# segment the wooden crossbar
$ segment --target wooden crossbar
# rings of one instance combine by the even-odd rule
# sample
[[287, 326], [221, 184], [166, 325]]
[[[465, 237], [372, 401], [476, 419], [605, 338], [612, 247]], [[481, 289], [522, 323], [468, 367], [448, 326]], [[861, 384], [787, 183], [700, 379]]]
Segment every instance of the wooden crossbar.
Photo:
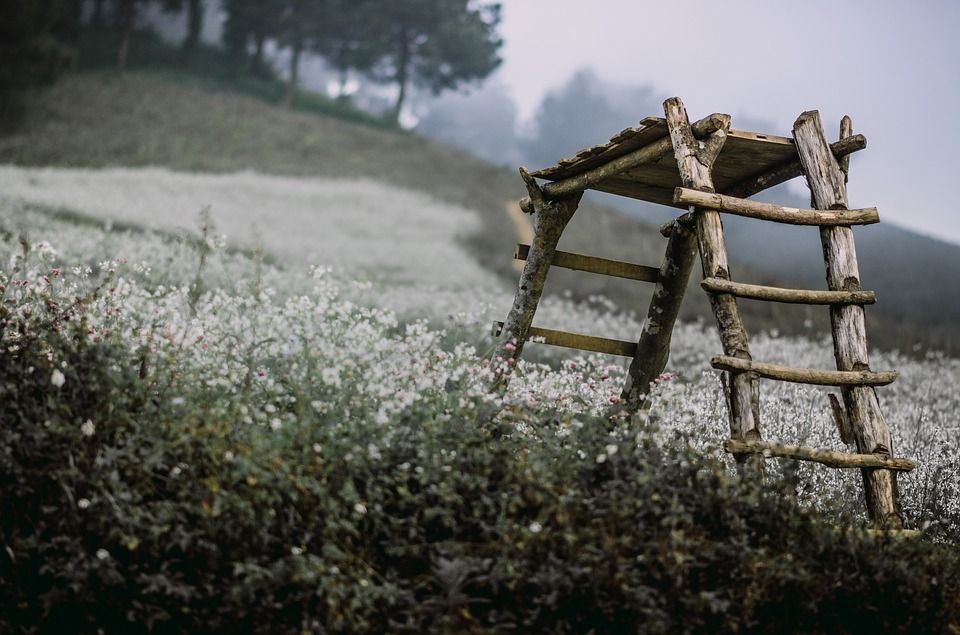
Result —
[[[549, 329], [530, 327], [529, 332], [529, 337], [542, 337], [545, 344], [593, 352], [623, 356], [632, 358], [635, 354], [637, 347], [636, 343]], [[497, 321], [493, 323], [492, 335], [497, 338], [502, 332], [504, 322]]]
[[[561, 251], [556, 251], [550, 266], [557, 266], [577, 271], [581, 271], [646, 282], [657, 282], [659, 275], [658, 268], [585, 255]], [[526, 261], [531, 246], [521, 243], [516, 246], [514, 254], [514, 260]]]
[[716, 356], [711, 361], [711, 366], [717, 369], [738, 372], [753, 372], [762, 377], [776, 380], [816, 385], [837, 386], [880, 386], [889, 384], [896, 380], [898, 373], [894, 371], [851, 371], [825, 370], [793, 367], [750, 361], [730, 356]]
[[789, 207], [679, 187], [674, 190], [674, 203], [694, 206], [757, 219], [796, 225], [829, 226], [845, 226], [879, 223], [879, 216], [876, 208], [870, 208], [847, 210], [820, 210]]
[[785, 303], [821, 305], [864, 304], [872, 304], [876, 302], [875, 292], [869, 291], [843, 291], [790, 289], [735, 282], [719, 278], [706, 278], [701, 283], [701, 287], [710, 293], [728, 293], [744, 298]]
[[916, 468], [917, 464], [911, 460], [903, 458], [895, 458], [880, 454], [856, 454], [762, 441], [744, 441], [732, 439], [727, 439], [723, 445], [725, 451], [735, 454], [761, 454], [765, 456], [782, 457], [814, 462], [836, 468], [879, 468], [903, 471], [910, 471]]

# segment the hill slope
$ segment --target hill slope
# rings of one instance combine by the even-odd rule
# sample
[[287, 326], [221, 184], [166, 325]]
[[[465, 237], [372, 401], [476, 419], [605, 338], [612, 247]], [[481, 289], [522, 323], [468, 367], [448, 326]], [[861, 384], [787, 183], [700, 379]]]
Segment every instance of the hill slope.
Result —
[[[517, 232], [503, 205], [525, 194], [517, 174], [412, 134], [375, 128], [333, 118], [287, 111], [252, 98], [177, 84], [157, 75], [131, 73], [121, 77], [111, 73], [74, 74], [34, 99], [29, 116], [19, 130], [0, 139], [0, 162], [28, 165], [90, 167], [121, 166], [164, 166], [180, 170], [218, 172], [253, 170], [267, 174], [343, 178], [371, 178], [421, 192], [477, 212], [482, 223], [465, 241], [477, 261], [512, 284], [516, 277], [509, 260]], [[560, 248], [647, 264], [659, 264], [665, 243], [653, 226], [589, 201], [585, 203], [566, 233]], [[960, 343], [949, 320], [931, 329], [929, 323], [911, 317], [929, 330], [914, 328], [893, 314], [904, 298], [881, 290], [883, 300], [871, 313], [873, 343], [906, 349], [916, 341], [955, 349]], [[547, 293], [570, 289], [579, 299], [600, 293], [613, 298], [623, 308], [643, 313], [651, 290], [645, 285], [559, 270], [551, 273]], [[777, 328], [789, 332], [806, 332], [811, 319], [819, 330], [827, 327], [826, 311], [744, 302], [746, 320], [751, 328]], [[790, 267], [769, 267], [762, 259], [753, 259], [774, 275], [763, 275], [750, 267], [750, 258], [741, 258], [735, 265], [739, 279], [789, 286], [798, 284]], [[710, 317], [704, 294], [692, 288], [682, 318]], [[730, 223], [731, 252], [743, 255], [752, 239]], [[878, 261], [869, 247], [861, 247], [865, 280], [877, 279], [867, 267]], [[902, 246], [897, 229], [884, 230], [889, 239], [876, 248], [886, 256], [891, 241]], [[920, 285], [904, 285], [916, 297], [928, 298]], [[909, 261], [917, 249], [904, 252]], [[816, 249], [809, 259], [816, 265]]]

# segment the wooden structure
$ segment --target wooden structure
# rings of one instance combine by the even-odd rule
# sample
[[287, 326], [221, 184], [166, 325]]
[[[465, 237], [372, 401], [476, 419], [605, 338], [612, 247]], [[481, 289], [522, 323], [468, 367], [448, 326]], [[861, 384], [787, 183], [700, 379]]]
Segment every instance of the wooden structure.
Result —
[[[691, 124], [681, 101], [673, 97], [664, 103], [665, 118], [647, 118], [604, 143], [534, 173], [520, 169], [529, 196], [521, 201], [521, 209], [533, 215], [534, 237], [531, 245], [519, 245], [514, 257], [525, 262], [514, 303], [505, 322], [494, 323], [494, 335], [501, 336], [497, 352], [506, 370], [499, 382], [508, 381], [510, 368], [531, 336], [540, 336], [545, 343], [632, 358], [621, 404], [628, 414], [643, 408], [650, 383], [663, 372], [669, 355], [671, 335], [697, 253], [703, 268], [702, 287], [709, 295], [721, 338], [723, 353], [711, 361], [721, 371], [729, 410], [730, 438], [724, 447], [742, 463], [762, 469], [764, 457], [779, 456], [862, 470], [868, 511], [875, 524], [889, 529], [903, 526], [895, 471], [915, 468], [910, 460], [892, 458], [892, 442], [873, 387], [894, 382], [896, 372], [874, 372], [868, 364], [863, 305], [875, 302], [874, 292], [861, 289], [851, 226], [879, 222], [876, 208], [847, 210], [846, 181], [849, 154], [867, 146], [863, 136], [853, 134], [849, 117], [843, 118], [840, 141], [828, 145], [817, 112], [805, 112], [795, 121], [792, 138], [730, 129], [730, 115], [714, 114]], [[627, 342], [533, 327], [532, 322], [551, 265], [656, 284], [638, 342]], [[686, 211], [660, 230], [668, 239], [664, 259], [658, 268], [557, 251], [558, 240], [587, 188], [679, 208]], [[720, 214], [724, 213], [780, 223], [819, 226], [828, 281], [827, 290], [785, 289], [740, 283], [732, 279]], [[738, 298], [829, 306], [837, 370], [786, 367], [753, 360], [737, 303]], [[841, 387], [842, 401], [830, 394], [831, 407], [843, 442], [856, 445], [857, 453], [829, 452], [762, 441], [759, 405], [759, 378]], [[800, 209], [747, 200], [749, 196], [803, 174], [812, 192], [812, 209]]]

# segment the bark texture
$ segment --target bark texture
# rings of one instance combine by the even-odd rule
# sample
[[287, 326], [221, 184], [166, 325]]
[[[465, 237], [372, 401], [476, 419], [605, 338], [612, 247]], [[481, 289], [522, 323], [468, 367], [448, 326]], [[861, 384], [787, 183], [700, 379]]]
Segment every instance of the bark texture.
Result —
[[[801, 114], [795, 123], [793, 131], [815, 207], [819, 209], [843, 209], [847, 207], [846, 177], [826, 142], [818, 113], [812, 111]], [[844, 405], [858, 450], [862, 453], [890, 456], [893, 450], [890, 436], [874, 387], [857, 386], [842, 389]], [[837, 369], [845, 371], [870, 370], [862, 305], [847, 305], [831, 307], [831, 320]], [[823, 227], [820, 231], [829, 288], [833, 290], [860, 290], [860, 278], [852, 231], [849, 227]], [[895, 472], [883, 469], [864, 468], [863, 477], [868, 513], [877, 525], [887, 528], [902, 528], [903, 521]], [[851, 126], [847, 123], [845, 133], [852, 133]]]
[[[722, 146], [729, 128], [729, 116], [725, 127], [713, 132], [700, 146], [694, 136], [685, 109], [679, 98], [671, 98], [664, 102], [665, 113], [683, 186], [703, 192], [714, 192], [711, 170], [714, 161]], [[760, 440], [759, 393], [758, 381], [748, 372], [730, 372], [727, 380], [731, 438], [744, 441]], [[700, 257], [705, 278], [730, 279], [730, 270], [726, 251], [720, 214], [714, 209], [698, 208], [695, 215]], [[740, 358], [748, 362], [752, 360], [745, 331], [734, 294], [723, 293], [710, 295], [712, 308], [718, 325], [724, 352], [728, 356]], [[753, 460], [752, 464], [762, 471], [763, 460]], [[675, 224], [672, 234], [676, 234], [683, 225]], [[738, 462], [745, 458], [738, 456]]]

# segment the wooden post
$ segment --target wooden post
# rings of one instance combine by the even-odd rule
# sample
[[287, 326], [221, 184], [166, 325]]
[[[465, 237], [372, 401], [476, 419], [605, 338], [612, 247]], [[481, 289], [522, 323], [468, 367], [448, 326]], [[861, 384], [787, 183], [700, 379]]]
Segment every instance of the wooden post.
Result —
[[646, 406], [651, 383], [664, 371], [669, 357], [672, 334], [697, 252], [696, 234], [690, 229], [678, 226], [669, 239], [665, 255], [634, 357], [631, 363], [621, 396], [622, 403], [610, 409], [608, 416], [617, 416], [624, 413], [631, 414]]
[[[683, 187], [714, 193], [712, 166], [723, 145], [729, 128], [729, 115], [725, 125], [698, 144], [691, 129], [686, 111], [679, 97], [664, 101], [664, 109]], [[741, 441], [759, 441], [761, 437], [759, 421], [759, 390], [757, 378], [750, 372], [728, 371], [730, 438]], [[720, 215], [716, 210], [707, 208], [690, 208], [695, 211], [697, 235], [704, 278], [730, 279], [730, 270], [726, 252]], [[718, 326], [725, 355], [752, 362], [746, 335], [734, 294], [716, 293], [709, 297]], [[749, 462], [759, 470], [763, 470], [763, 459], [754, 457]], [[738, 453], [737, 460], [743, 462], [749, 459]]]
[[[827, 146], [818, 111], [802, 113], [794, 124], [793, 133], [815, 207], [819, 209], [847, 209], [846, 174]], [[881, 411], [875, 389], [868, 386], [842, 387], [843, 402], [859, 453], [890, 456], [893, 450], [890, 434]], [[831, 320], [837, 370], [850, 371], [869, 370], [863, 307], [858, 305], [831, 306]], [[852, 230], [848, 227], [821, 227], [820, 232], [827, 273], [827, 282], [831, 290], [860, 290], [860, 281]], [[862, 471], [868, 512], [872, 520], [880, 527], [899, 529], [903, 524], [895, 471], [866, 467]], [[852, 127], [848, 120], [844, 122], [842, 134], [852, 134]]]
[[505, 364], [505, 368], [499, 368], [498, 378], [501, 382], [507, 377], [511, 366], [520, 355], [530, 329], [543, 289], [544, 284], [559, 241], [564, 229], [576, 211], [583, 192], [576, 192], [550, 200], [545, 198], [540, 187], [524, 168], [520, 168], [520, 173], [525, 183], [534, 212], [534, 236], [523, 268], [514, 302], [502, 329], [501, 339], [493, 362]]

